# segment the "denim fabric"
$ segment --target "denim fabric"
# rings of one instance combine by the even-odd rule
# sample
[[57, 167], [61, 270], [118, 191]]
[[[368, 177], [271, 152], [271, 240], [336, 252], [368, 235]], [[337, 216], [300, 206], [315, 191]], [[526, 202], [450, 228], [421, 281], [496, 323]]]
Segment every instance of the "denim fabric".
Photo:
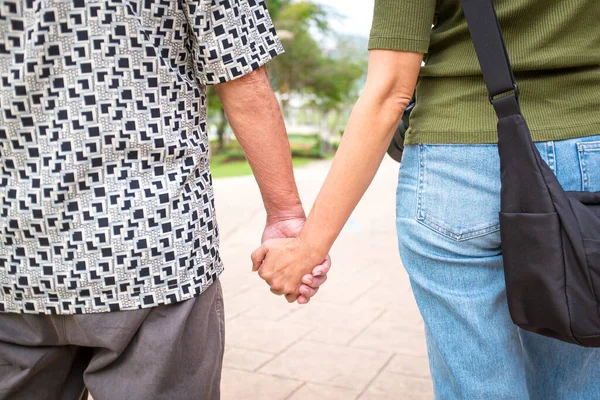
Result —
[[[430, 364], [437, 399], [545, 399], [600, 399], [600, 350], [582, 348], [523, 331], [513, 325], [508, 312], [502, 263], [498, 214], [500, 210], [500, 173], [499, 158], [496, 145], [410, 145], [405, 148], [400, 170], [397, 201], [397, 225], [400, 255], [411, 280], [413, 291], [424, 320]], [[542, 157], [554, 171], [565, 190], [600, 191], [600, 136], [536, 144]]]

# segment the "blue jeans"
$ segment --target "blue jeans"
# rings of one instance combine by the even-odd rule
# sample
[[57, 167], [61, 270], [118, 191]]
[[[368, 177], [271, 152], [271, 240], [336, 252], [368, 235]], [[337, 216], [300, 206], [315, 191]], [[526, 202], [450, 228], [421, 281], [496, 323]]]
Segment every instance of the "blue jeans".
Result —
[[[523, 331], [513, 325], [508, 312], [499, 235], [500, 181], [499, 158], [496, 145], [412, 145], [406, 147], [400, 170], [397, 201], [397, 225], [400, 255], [410, 278], [415, 297], [424, 320], [430, 366], [437, 399], [512, 399], [570, 399], [585, 400], [600, 399], [600, 350], [583, 348]], [[542, 156], [554, 171], [565, 190], [600, 191], [600, 136], [536, 144]]]

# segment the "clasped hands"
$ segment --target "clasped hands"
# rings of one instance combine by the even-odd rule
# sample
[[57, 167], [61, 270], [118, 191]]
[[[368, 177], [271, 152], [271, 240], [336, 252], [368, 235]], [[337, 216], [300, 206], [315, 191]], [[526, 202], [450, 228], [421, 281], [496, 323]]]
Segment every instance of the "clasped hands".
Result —
[[268, 224], [263, 235], [263, 244], [251, 254], [252, 268], [270, 287], [271, 292], [277, 295], [283, 295], [290, 304], [296, 301], [300, 304], [306, 304], [318, 292], [319, 288], [327, 279], [327, 274], [331, 266], [331, 260], [329, 256], [324, 259], [316, 254], [297, 237], [305, 222], [305, 218], [296, 218]]

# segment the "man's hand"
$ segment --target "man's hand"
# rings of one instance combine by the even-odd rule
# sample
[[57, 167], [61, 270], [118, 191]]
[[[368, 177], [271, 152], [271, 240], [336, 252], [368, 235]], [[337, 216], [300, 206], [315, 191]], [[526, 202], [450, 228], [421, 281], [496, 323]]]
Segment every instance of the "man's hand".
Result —
[[[291, 213], [284, 218], [280, 217], [276, 218], [271, 217], [269, 218], [262, 237], [262, 244], [272, 239], [292, 238], [296, 237], [304, 225], [305, 221], [305, 215], [301, 206], [297, 211]], [[306, 274], [302, 279], [302, 284], [299, 289], [300, 295], [297, 300], [299, 304], [305, 304], [309, 302], [311, 298], [318, 292], [319, 288], [327, 279], [327, 274], [331, 266], [331, 259], [328, 255], [324, 262], [313, 269], [311, 274]]]
[[275, 239], [267, 241], [252, 254], [253, 270], [258, 271], [260, 277], [268, 283], [273, 293], [277, 295], [284, 295], [288, 302], [292, 303], [300, 297], [300, 288], [303, 279], [306, 275], [310, 275], [315, 265], [321, 263], [324, 257], [315, 252], [311, 249], [297, 237], [290, 239]]

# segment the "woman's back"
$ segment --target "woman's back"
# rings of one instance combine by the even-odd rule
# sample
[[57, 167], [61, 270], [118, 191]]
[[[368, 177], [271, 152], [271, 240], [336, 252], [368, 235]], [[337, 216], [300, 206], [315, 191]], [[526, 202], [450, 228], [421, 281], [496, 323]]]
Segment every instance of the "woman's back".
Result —
[[[521, 92], [522, 110], [531, 125], [534, 141], [558, 140], [600, 133], [600, 9], [600, 3], [596, 0], [505, 0], [494, 2]], [[487, 96], [470, 36], [459, 0], [377, 0], [370, 49], [378, 48], [427, 52], [417, 88], [417, 105], [411, 117], [411, 128], [406, 143], [492, 143], [496, 141], [496, 116], [486, 100]]]

